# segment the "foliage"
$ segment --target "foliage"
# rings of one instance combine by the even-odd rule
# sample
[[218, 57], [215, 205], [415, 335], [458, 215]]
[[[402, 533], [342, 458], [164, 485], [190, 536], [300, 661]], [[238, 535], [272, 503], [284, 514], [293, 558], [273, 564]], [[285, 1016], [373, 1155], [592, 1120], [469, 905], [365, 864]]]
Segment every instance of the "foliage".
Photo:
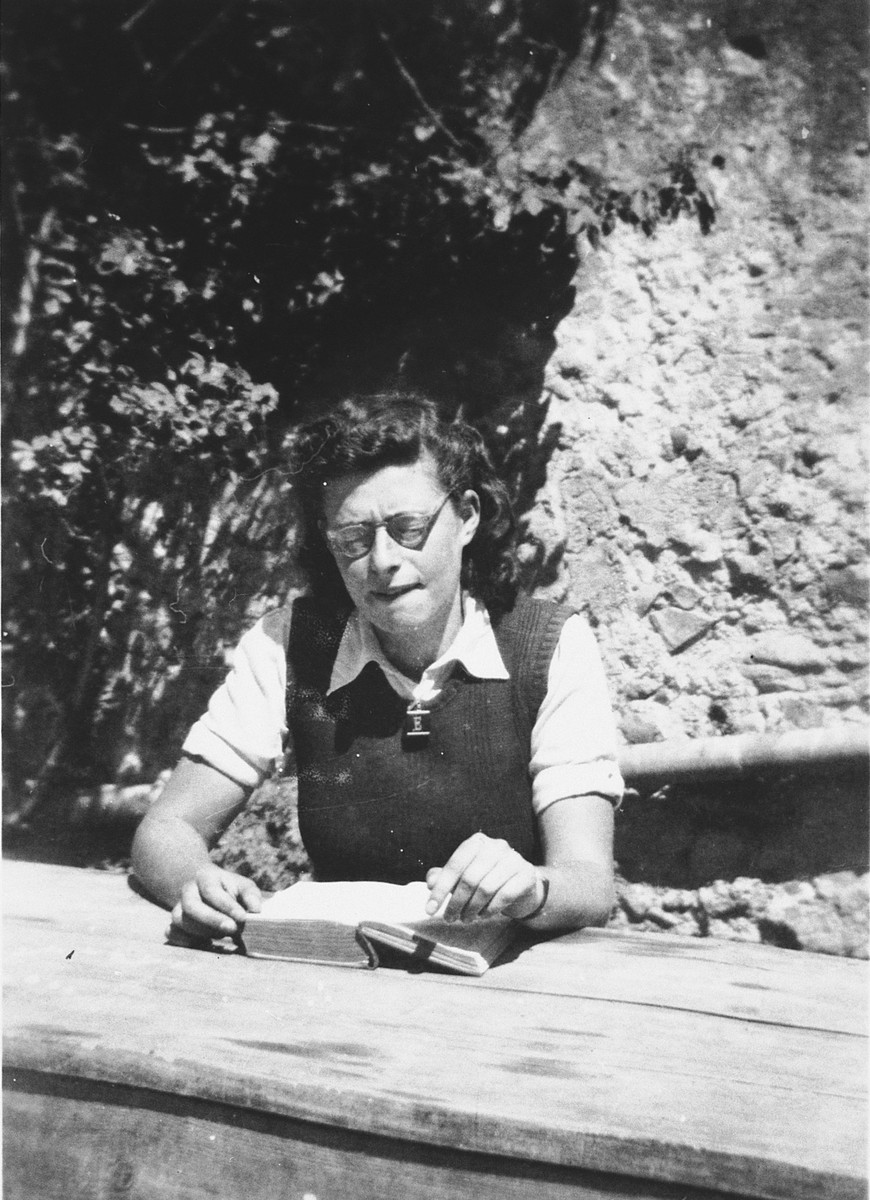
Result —
[[[5, 12], [6, 124], [4, 347], [8, 471], [6, 633], [12, 652], [7, 761], [17, 815], [25, 785], [40, 799], [60, 775], [96, 780], [155, 774], [177, 752], [181, 704], [189, 717], [222, 667], [219, 650], [258, 609], [293, 585], [281, 441], [289, 426], [331, 390], [373, 384], [421, 358], [419, 324], [459, 304], [502, 313], [551, 329], [568, 306], [578, 234], [595, 243], [621, 219], [650, 234], [658, 219], [691, 210], [703, 224], [711, 218], [686, 162], [667, 179], [627, 197], [573, 161], [533, 172], [524, 166], [515, 141], [540, 97], [584, 46], [593, 61], [615, 15], [615, 0], [440, 0], [424, 6], [389, 0], [186, 0], [111, 1], [11, 0]], [[450, 404], [455, 376], [436, 369]]]

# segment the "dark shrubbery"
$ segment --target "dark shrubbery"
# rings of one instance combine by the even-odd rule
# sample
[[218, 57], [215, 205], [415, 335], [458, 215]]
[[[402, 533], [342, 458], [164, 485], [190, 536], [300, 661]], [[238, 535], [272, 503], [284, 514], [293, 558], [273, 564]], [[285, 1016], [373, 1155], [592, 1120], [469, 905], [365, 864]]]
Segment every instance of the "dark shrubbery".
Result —
[[650, 233], [657, 220], [690, 210], [705, 224], [712, 215], [686, 164], [633, 197], [616, 192], [577, 163], [555, 164], [548, 174], [525, 169], [515, 141], [544, 91], [581, 49], [593, 61], [615, 13], [615, 0], [381, 2], [268, 0], [109, 3], [105, 0], [11, 0], [5, 11], [6, 111], [4, 338], [7, 479], [5, 631], [8, 804], [14, 822], [61, 783], [151, 778], [177, 753], [179, 732], [223, 670], [222, 650], [250, 618], [293, 586], [292, 527], [281, 446], [292, 423], [329, 394], [415, 371], [450, 404], [479, 417], [492, 404], [495, 381], [447, 359], [430, 330], [457, 308], [549, 333], [569, 306], [577, 236], [595, 241], [622, 219]]

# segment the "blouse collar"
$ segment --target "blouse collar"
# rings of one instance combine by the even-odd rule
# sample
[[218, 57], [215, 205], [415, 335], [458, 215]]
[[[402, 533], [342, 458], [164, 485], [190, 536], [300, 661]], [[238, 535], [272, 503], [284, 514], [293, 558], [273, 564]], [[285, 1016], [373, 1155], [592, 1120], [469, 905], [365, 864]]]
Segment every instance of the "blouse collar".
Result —
[[437, 690], [455, 664], [460, 663], [468, 673], [477, 678], [506, 680], [510, 677], [500, 653], [487, 609], [480, 601], [466, 593], [463, 598], [463, 622], [451, 646], [426, 669], [419, 681], [412, 680], [391, 664], [384, 654], [371, 623], [354, 608], [347, 622], [332, 670], [329, 687], [329, 694], [352, 682], [369, 662], [375, 662], [383, 671], [388, 681], [401, 695], [421, 700]]

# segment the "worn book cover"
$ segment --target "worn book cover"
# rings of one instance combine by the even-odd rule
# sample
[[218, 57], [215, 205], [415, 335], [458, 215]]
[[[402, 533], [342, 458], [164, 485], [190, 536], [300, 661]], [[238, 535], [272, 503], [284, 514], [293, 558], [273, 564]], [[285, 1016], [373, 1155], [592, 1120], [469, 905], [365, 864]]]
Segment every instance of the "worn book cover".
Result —
[[512, 941], [517, 925], [506, 917], [484, 918], [471, 923], [449, 922], [425, 912], [430, 892], [423, 881], [402, 885], [364, 881], [319, 883], [300, 882], [265, 899], [261, 913], [248, 915], [241, 938], [246, 953], [252, 956], [370, 967], [379, 965], [384, 947], [419, 961], [464, 974], [482, 975]]

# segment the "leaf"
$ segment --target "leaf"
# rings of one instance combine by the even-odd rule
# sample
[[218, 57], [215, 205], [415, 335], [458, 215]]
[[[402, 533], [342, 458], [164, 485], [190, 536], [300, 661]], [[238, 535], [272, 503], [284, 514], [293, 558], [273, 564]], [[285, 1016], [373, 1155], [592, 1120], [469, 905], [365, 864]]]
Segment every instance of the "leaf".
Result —
[[545, 205], [539, 193], [536, 189], [528, 187], [524, 189], [521, 195], [521, 205], [532, 217], [536, 216], [545, 209]]

